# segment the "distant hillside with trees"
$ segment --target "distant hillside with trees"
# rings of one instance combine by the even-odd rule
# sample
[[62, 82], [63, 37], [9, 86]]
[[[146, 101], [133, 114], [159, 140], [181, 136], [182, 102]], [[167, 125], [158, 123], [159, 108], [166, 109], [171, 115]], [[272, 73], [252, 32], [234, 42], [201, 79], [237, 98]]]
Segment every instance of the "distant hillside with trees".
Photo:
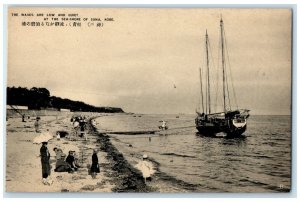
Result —
[[62, 109], [68, 109], [72, 111], [92, 112], [111, 113], [121, 113], [125, 112], [120, 108], [110, 107], [98, 107], [91, 105], [85, 103], [80, 101], [75, 101], [54, 96], [51, 96], [49, 90], [45, 88], [41, 88], [33, 87], [29, 89], [21, 87], [7, 87], [7, 105], [13, 105], [28, 106], [28, 109], [32, 109], [37, 110], [49, 108], [55, 108], [59, 110]]

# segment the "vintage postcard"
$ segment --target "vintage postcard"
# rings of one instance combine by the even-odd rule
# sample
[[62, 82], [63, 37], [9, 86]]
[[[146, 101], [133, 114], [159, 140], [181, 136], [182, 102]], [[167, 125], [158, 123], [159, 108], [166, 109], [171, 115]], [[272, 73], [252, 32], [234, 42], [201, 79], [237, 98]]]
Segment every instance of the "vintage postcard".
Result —
[[292, 10], [285, 8], [242, 8], [91, 8], [45, 7], [19, 7], [9, 6], [7, 16], [7, 40], [6, 139], [5, 192], [82, 192], [203, 193], [266, 193], [291, 192], [291, 132]]

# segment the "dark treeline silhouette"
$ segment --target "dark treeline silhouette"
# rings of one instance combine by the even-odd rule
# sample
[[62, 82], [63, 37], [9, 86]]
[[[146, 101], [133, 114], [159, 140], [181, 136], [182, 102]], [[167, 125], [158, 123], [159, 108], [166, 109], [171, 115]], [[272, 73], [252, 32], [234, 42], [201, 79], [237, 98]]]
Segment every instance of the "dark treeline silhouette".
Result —
[[29, 89], [21, 87], [7, 87], [7, 105], [13, 105], [28, 106], [28, 109], [33, 109], [37, 110], [49, 108], [54, 108], [59, 110], [62, 109], [69, 109], [72, 111], [93, 112], [112, 113], [121, 113], [124, 111], [120, 108], [110, 107], [96, 107], [85, 103], [80, 101], [73, 101], [69, 99], [65, 99], [58, 97], [54, 96], [50, 96], [50, 91], [45, 88], [41, 88], [33, 87]]

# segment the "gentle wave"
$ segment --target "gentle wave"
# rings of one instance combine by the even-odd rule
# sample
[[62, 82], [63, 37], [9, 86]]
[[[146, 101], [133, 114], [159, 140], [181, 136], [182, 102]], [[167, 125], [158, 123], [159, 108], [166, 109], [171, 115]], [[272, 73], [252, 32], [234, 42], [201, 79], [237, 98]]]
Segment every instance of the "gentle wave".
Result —
[[173, 156], [181, 157], [196, 158], [196, 156], [187, 155], [174, 153], [160, 153], [160, 155], [164, 155]]
[[[198, 134], [195, 128], [193, 129], [184, 131], [176, 130], [169, 131], [167, 135], [147, 136], [141, 136], [119, 135], [120, 146], [124, 146], [125, 156], [135, 154], [138, 156], [144, 153], [148, 153], [149, 159], [159, 168], [154, 180], [162, 183], [161, 187], [168, 191], [170, 186], [174, 186], [176, 192], [287, 192], [291, 186], [291, 120], [289, 116], [251, 116], [248, 122], [248, 127], [245, 133], [245, 138], [233, 139], [229, 139], [222, 137], [212, 138]], [[194, 116], [180, 116], [180, 119], [170, 115], [144, 115], [138, 119], [124, 116], [112, 116], [99, 119], [99, 123], [107, 129], [124, 131], [124, 129], [131, 130], [138, 130], [150, 128], [157, 128], [158, 120], [166, 120], [171, 128], [190, 126], [194, 123]], [[128, 143], [134, 146], [128, 148]]]

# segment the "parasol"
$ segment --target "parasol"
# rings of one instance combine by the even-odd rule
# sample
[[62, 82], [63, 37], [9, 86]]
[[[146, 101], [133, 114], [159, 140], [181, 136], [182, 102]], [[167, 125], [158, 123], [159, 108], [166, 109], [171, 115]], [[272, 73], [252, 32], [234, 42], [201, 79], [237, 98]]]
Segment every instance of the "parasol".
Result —
[[37, 136], [33, 139], [33, 143], [38, 144], [42, 143], [43, 142], [47, 142], [54, 137], [48, 132], [44, 132], [46, 133], [43, 133]]
[[73, 124], [73, 127], [76, 128], [79, 126], [79, 122], [77, 121], [76, 120]]

